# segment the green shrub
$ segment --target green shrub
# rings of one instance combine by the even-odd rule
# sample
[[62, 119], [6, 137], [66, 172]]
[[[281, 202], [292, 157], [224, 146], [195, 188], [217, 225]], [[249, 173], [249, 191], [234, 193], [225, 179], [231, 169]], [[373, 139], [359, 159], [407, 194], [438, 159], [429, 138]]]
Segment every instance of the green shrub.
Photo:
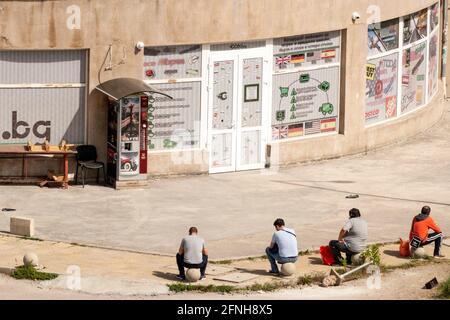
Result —
[[54, 279], [58, 277], [58, 274], [53, 273], [41, 272], [37, 270], [33, 266], [29, 265], [30, 266], [23, 266], [25, 265], [15, 268], [15, 269], [11, 276], [16, 279], [40, 280], [50, 280]]
[[381, 258], [379, 250], [380, 246], [381, 245], [370, 245], [366, 250], [361, 253], [361, 255], [367, 262], [367, 260], [378, 266], [381, 264]]
[[438, 298], [446, 299], [450, 299], [450, 276], [446, 281], [440, 284], [439, 289], [438, 287], [439, 293]]

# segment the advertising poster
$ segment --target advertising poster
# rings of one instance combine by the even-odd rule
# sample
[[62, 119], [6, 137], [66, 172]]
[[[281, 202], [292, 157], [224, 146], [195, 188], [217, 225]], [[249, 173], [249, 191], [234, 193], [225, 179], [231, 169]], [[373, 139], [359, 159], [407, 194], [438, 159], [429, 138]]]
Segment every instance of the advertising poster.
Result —
[[438, 36], [436, 32], [431, 38], [429, 44], [429, 60], [428, 83], [428, 94], [430, 98], [437, 92], [438, 88]]
[[375, 123], [397, 116], [397, 92], [398, 54], [396, 53], [380, 58], [369, 60], [366, 67], [366, 105], [365, 118], [366, 126]]
[[430, 18], [430, 30], [432, 31], [438, 26], [439, 22], [439, 15], [440, 11], [439, 10], [440, 8], [439, 3], [437, 3], [431, 7]]
[[139, 165], [139, 152], [122, 152], [120, 158], [121, 163], [120, 164], [120, 171], [122, 175], [137, 174], [140, 172], [138, 171]]
[[425, 42], [402, 51], [403, 52], [402, 83], [402, 89], [401, 112], [404, 113], [412, 110], [423, 105], [425, 102], [426, 69], [426, 44]]
[[340, 60], [340, 31], [335, 31], [331, 32], [320, 33], [291, 37], [273, 39], [274, 60], [274, 73], [295, 68], [320, 65], [331, 63], [338, 63]]
[[200, 45], [187, 45], [183, 46], [147, 47], [144, 50], [144, 79], [147, 80], [175, 79], [186, 78], [196, 78], [201, 77], [201, 67], [202, 63], [201, 58], [202, 50]]
[[120, 143], [121, 141], [120, 158], [120, 173], [126, 175], [133, 175], [139, 173], [139, 153], [140, 147], [139, 143], [140, 131], [140, 97], [130, 97], [126, 98], [123, 98], [121, 104], [121, 126], [120, 130], [121, 134]]
[[406, 45], [413, 43], [427, 36], [427, 22], [428, 10], [424, 9], [418, 12], [404, 17], [403, 40], [403, 44]]
[[148, 132], [149, 150], [161, 150], [184, 149], [195, 148], [199, 146], [200, 134], [200, 120], [201, 82], [185, 82], [181, 83], [171, 83], [154, 85], [154, 86], [174, 99], [159, 95], [149, 96], [148, 105]]
[[399, 43], [399, 19], [395, 19], [386, 21], [369, 25], [368, 30], [368, 55], [370, 56], [386, 52], [398, 48]]
[[125, 98], [122, 100], [121, 117], [121, 142], [139, 141], [139, 125], [140, 103], [140, 97], [134, 97], [132, 98]]
[[273, 100], [272, 123], [272, 138], [275, 140], [297, 137], [305, 135], [335, 131], [337, 128], [337, 123], [339, 100], [339, 67], [334, 67], [317, 70], [274, 75], [273, 80]]

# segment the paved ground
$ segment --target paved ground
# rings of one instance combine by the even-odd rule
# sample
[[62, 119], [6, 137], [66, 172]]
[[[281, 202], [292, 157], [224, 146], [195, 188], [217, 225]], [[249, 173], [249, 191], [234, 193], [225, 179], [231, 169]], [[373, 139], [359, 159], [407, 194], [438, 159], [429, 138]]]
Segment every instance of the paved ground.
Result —
[[[296, 228], [301, 249], [317, 247], [335, 238], [351, 207], [358, 207], [369, 224], [370, 242], [390, 241], [407, 236], [412, 216], [425, 204], [431, 204], [433, 215], [446, 234], [450, 234], [450, 135], [450, 113], [447, 112], [444, 119], [436, 126], [409, 140], [372, 153], [282, 169], [275, 173], [268, 171], [256, 171], [214, 175], [176, 178], [153, 181], [149, 188], [117, 191], [97, 186], [89, 186], [84, 189], [78, 186], [65, 190], [40, 188], [31, 186], [0, 186], [0, 207], [10, 207], [18, 210], [12, 213], [0, 212], [0, 230], [9, 231], [9, 216], [16, 215], [35, 218], [37, 238], [169, 254], [173, 254], [189, 226], [196, 225], [209, 246], [211, 258], [227, 258], [263, 254], [273, 232], [272, 221], [278, 217], [284, 217], [289, 227]], [[346, 194], [360, 194], [359, 199], [346, 199]]]
[[[123, 299], [186, 299], [199, 298], [203, 299], [214, 298], [218, 299], [233, 298], [239, 299], [242, 295], [229, 295], [221, 297], [216, 294], [201, 295], [197, 293], [185, 294], [174, 294], [169, 291], [167, 285], [177, 283], [176, 276], [175, 258], [154, 255], [88, 247], [57, 242], [28, 240], [9, 236], [0, 236], [0, 267], [13, 268], [22, 264], [22, 257], [27, 252], [35, 252], [44, 271], [57, 273], [61, 276], [52, 281], [38, 282], [15, 280], [5, 275], [0, 274], [0, 299]], [[271, 294], [250, 293], [245, 297], [256, 299], [302, 299], [319, 298], [323, 299], [344, 298], [399, 298], [423, 297], [420, 289], [426, 281], [431, 280], [431, 275], [437, 276], [440, 282], [448, 278], [450, 270], [448, 260], [443, 262], [444, 267], [436, 269], [432, 266], [428, 266], [425, 272], [413, 273], [405, 271], [411, 280], [404, 283], [407, 279], [400, 273], [398, 278], [388, 274], [382, 276], [382, 290], [368, 290], [364, 281], [351, 282], [340, 288], [306, 288], [291, 290], [284, 290]], [[267, 259], [250, 259], [234, 261], [226, 264], [210, 264], [207, 270], [207, 278], [198, 283], [202, 285], [229, 285], [245, 287], [255, 283], [266, 283], [280, 280], [287, 281], [294, 281], [300, 276], [320, 273], [329, 274], [331, 268], [322, 264], [319, 254], [314, 253], [299, 257], [294, 277], [280, 278], [268, 274], [269, 265]], [[381, 247], [381, 261], [384, 265], [397, 266], [410, 262], [409, 258], [398, 257], [398, 243]], [[238, 272], [242, 275], [249, 275], [253, 278], [241, 283], [233, 283], [217, 280], [217, 276], [229, 275]], [[450, 241], [446, 238], [443, 253], [450, 258]], [[432, 247], [426, 246], [426, 252], [432, 255]], [[403, 286], [405, 290], [396, 293]]]

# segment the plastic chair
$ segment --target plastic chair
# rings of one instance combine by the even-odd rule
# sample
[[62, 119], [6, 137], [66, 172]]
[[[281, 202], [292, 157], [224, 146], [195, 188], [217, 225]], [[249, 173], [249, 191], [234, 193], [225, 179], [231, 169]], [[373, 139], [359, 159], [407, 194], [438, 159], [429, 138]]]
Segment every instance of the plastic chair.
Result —
[[99, 175], [100, 169], [102, 169], [104, 178], [104, 182], [106, 183], [106, 179], [105, 166], [103, 162], [97, 161], [97, 154], [96, 147], [92, 145], [81, 145], [76, 147], [77, 153], [77, 166], [75, 176], [75, 183], [78, 184], [78, 171], [80, 167], [81, 170], [83, 189], [85, 185], [85, 179], [86, 171], [91, 170], [97, 170], [97, 185], [99, 182]]

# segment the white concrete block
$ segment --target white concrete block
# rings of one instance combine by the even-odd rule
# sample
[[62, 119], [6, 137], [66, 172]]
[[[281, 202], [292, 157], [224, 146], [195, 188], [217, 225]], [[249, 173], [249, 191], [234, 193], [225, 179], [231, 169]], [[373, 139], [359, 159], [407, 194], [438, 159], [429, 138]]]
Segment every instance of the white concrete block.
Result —
[[10, 218], [10, 233], [13, 234], [17, 235], [30, 237], [34, 236], [35, 231], [34, 226], [34, 219], [23, 217], [14, 217], [14, 216]]
[[285, 263], [281, 265], [281, 274], [285, 276], [290, 276], [294, 274], [296, 270], [296, 267], [294, 263]]

